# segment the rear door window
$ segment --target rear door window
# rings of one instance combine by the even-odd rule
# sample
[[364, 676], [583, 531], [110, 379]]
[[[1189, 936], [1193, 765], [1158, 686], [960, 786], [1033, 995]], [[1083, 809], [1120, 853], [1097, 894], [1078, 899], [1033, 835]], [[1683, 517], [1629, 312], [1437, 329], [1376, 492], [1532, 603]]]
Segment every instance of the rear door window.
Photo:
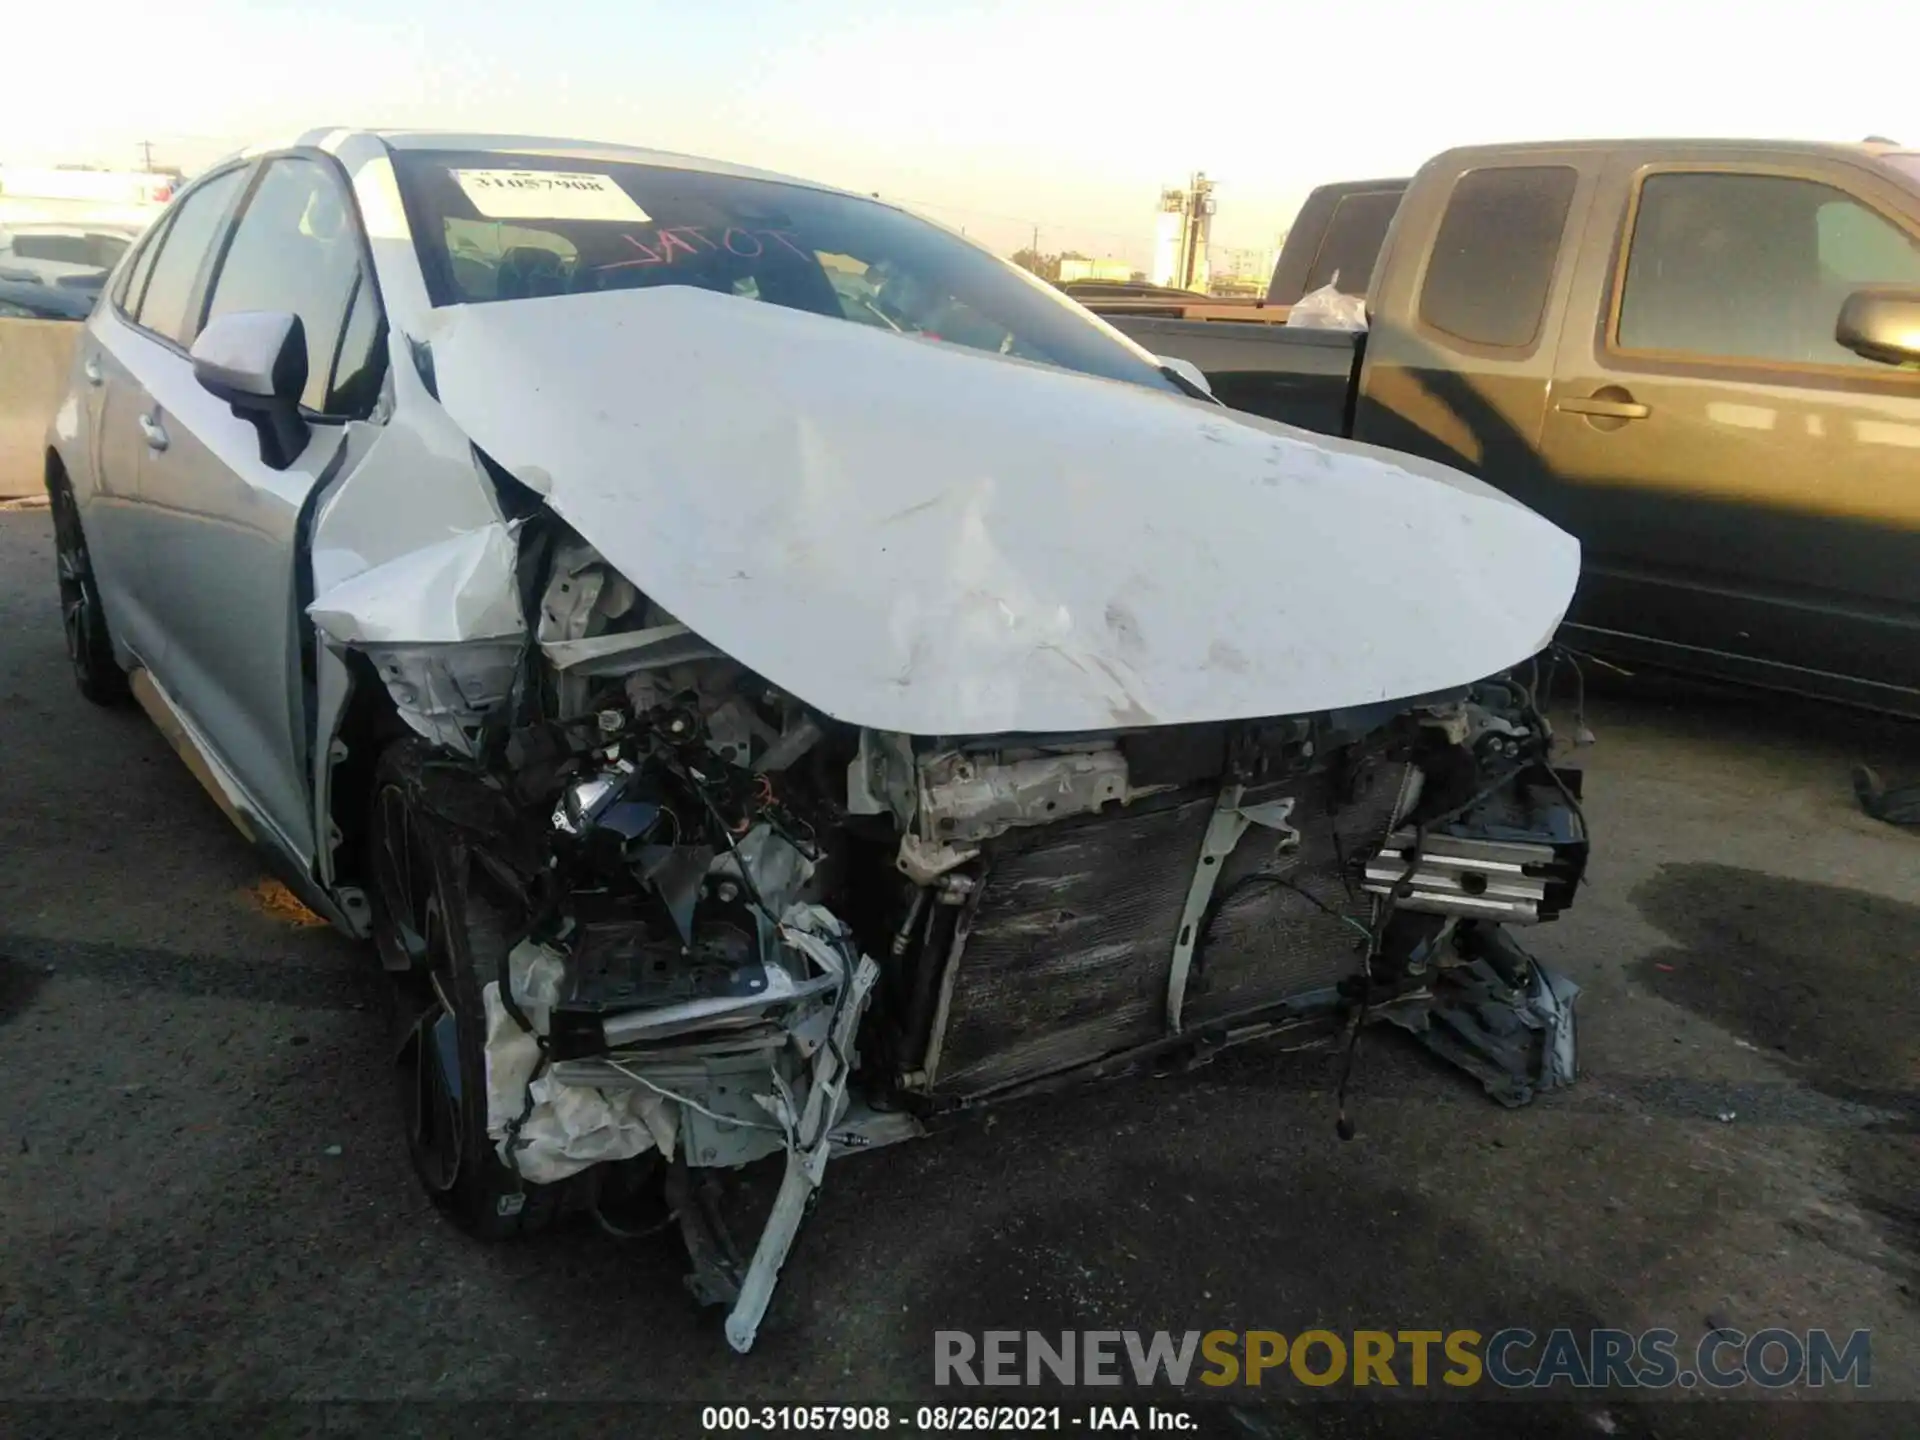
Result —
[[355, 287], [333, 366], [325, 407], [329, 415], [364, 416], [371, 411], [378, 396], [384, 372], [386, 330], [377, 295], [363, 271]]
[[1355, 193], [1341, 198], [1332, 213], [1303, 289], [1304, 294], [1336, 282], [1340, 293], [1366, 295], [1370, 286], [1372, 272], [1401, 198], [1401, 191]]
[[132, 264], [123, 272], [113, 295], [114, 303], [130, 316], [138, 309], [155, 257], [163, 240], [166, 224], [164, 220], [155, 227], [155, 232], [143, 243]]
[[1823, 183], [1778, 175], [1692, 172], [1650, 175], [1642, 184], [1620, 302], [1616, 344], [1618, 348], [1792, 364], [1878, 366], [1842, 346], [1833, 338], [1839, 313], [1852, 290], [1876, 284], [1920, 286], [1920, 242], [1855, 197]]
[[334, 365], [361, 270], [361, 249], [357, 223], [339, 183], [319, 162], [300, 157], [283, 157], [269, 162], [241, 215], [211, 292], [208, 320], [230, 313], [260, 311], [293, 313], [301, 319], [308, 351], [308, 368], [300, 403], [316, 413], [326, 411]]
[[201, 184], [173, 204], [177, 208], [154, 260], [134, 317], [138, 325], [180, 345], [189, 345], [198, 328], [195, 302], [201, 277], [246, 172], [238, 167]]
[[1441, 222], [1418, 301], [1420, 322], [1457, 339], [1494, 348], [1527, 349], [1537, 342], [1578, 176], [1572, 166], [1492, 167], [1468, 172], [1456, 183]]

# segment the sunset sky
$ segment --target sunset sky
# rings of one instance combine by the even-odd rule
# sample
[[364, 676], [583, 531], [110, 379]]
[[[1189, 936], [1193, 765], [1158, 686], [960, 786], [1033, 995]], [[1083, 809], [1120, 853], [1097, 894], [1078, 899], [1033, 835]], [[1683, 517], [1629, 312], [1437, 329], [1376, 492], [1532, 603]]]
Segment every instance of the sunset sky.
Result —
[[180, 0], [166, 6], [95, 0], [57, 66], [33, 46], [0, 61], [0, 162], [86, 161], [129, 166], [149, 139], [157, 160], [194, 168], [250, 140], [331, 124], [495, 130], [603, 139], [724, 157], [914, 202], [1006, 251], [1039, 228], [1042, 247], [1146, 259], [1157, 191], [1203, 169], [1217, 182], [1216, 245], [1259, 247], [1284, 228], [1307, 189], [1324, 180], [1407, 173], [1438, 148], [1471, 141], [1651, 134], [1734, 135], [1853, 140], [1878, 132], [1920, 147], [1920, 88], [1911, 81], [1919, 26], [1912, 0], [1837, 0], [1807, 8], [1620, 0], [1606, 6], [1473, 0], [1351, 0], [1324, 8], [1238, 0], [1189, 5], [1033, 0], [1024, 3], [576, 0], [564, 5], [490, 0], [345, 0], [300, 6], [264, 0]]

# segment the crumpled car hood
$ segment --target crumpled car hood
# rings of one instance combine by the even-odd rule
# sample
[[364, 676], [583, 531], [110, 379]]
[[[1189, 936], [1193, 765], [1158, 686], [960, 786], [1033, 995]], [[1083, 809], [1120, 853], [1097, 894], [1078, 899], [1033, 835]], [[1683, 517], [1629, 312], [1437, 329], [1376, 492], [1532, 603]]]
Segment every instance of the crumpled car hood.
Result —
[[1306, 713], [1445, 690], [1518, 664], [1548, 642], [1572, 596], [1580, 557], [1575, 539], [1495, 490], [1446, 468], [1171, 396], [683, 286], [455, 307], [437, 312], [430, 338], [439, 398], [450, 416], [488, 455], [529, 486], [636, 585], [715, 646], [822, 712], [848, 723], [913, 734], [1076, 731]]

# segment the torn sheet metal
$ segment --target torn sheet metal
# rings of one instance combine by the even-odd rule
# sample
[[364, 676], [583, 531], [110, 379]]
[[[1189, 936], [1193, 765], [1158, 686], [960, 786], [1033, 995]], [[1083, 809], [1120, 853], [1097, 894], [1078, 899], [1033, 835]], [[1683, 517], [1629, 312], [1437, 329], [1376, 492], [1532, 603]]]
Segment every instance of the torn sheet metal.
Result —
[[[474, 454], [471, 440], [428, 392], [415, 366], [403, 363], [387, 367], [388, 391], [379, 402], [390, 420], [370, 427], [375, 437], [362, 459], [346, 468], [318, 501], [313, 523], [310, 558], [314, 594], [323, 595], [352, 577], [448, 539], [501, 523], [504, 518], [495, 486]], [[382, 288], [418, 289], [418, 269], [395, 276], [382, 266]], [[389, 242], [375, 234], [375, 249]], [[395, 348], [404, 354], [404, 339]]]
[[847, 1111], [846, 1088], [856, 1062], [854, 1039], [880, 972], [874, 960], [859, 955], [844, 924], [822, 907], [794, 906], [783, 915], [781, 934], [841, 984], [825, 1040], [815, 1049], [804, 1099], [797, 1098], [776, 1073], [777, 1095], [761, 1102], [786, 1135], [787, 1159], [784, 1177], [724, 1328], [730, 1346], [740, 1354], [750, 1349], [808, 1204], [822, 1182], [825, 1167], [835, 1148], [833, 1132]]
[[481, 746], [481, 733], [487, 716], [509, 698], [524, 644], [520, 639], [433, 645], [365, 645], [364, 650], [393, 699], [400, 717], [418, 734], [458, 754], [478, 758]]
[[439, 392], [449, 414], [510, 474], [541, 473], [551, 506], [650, 598], [739, 662], [834, 718], [907, 735], [1063, 732], [1314, 712], [1447, 689], [1495, 673], [1536, 653], [1567, 608], [1578, 572], [1578, 542], [1504, 495], [1447, 467], [1279, 426], [1156, 392], [676, 285], [449, 308], [433, 337]]
[[1483, 957], [1462, 968], [1443, 971], [1435, 983], [1432, 1001], [1424, 1007], [1392, 1009], [1385, 1018], [1416, 1035], [1430, 1050], [1475, 1076], [1493, 1099], [1510, 1108], [1528, 1105], [1538, 1092], [1570, 1086], [1577, 1076], [1575, 1010], [1579, 987], [1571, 979], [1530, 959], [1515, 985]]
[[434, 644], [517, 636], [526, 633], [515, 578], [517, 547], [514, 525], [497, 522], [423, 546], [349, 578], [318, 595], [307, 611], [318, 628], [335, 642], [350, 645], [377, 643]]

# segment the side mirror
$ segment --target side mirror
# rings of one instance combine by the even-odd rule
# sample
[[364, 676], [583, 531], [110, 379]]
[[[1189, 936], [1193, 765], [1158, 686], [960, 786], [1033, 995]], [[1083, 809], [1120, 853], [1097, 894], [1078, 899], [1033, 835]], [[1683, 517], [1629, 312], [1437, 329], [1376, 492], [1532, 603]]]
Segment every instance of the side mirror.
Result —
[[207, 391], [230, 405], [234, 414], [254, 425], [259, 437], [261, 462], [275, 469], [287, 469], [305, 448], [309, 431], [299, 412], [299, 398], [307, 382], [307, 349], [302, 320], [297, 315], [284, 312], [234, 312], [210, 320], [189, 351], [196, 379]]
[[1213, 393], [1210, 383], [1202, 370], [1192, 362], [1183, 358], [1167, 356], [1156, 356], [1163, 368], [1174, 371], [1179, 377], [1207, 396], [1212, 397]]
[[1920, 365], [1920, 290], [1881, 288], [1853, 292], [1844, 303], [1834, 332], [1838, 344], [1867, 359], [1891, 365]]

